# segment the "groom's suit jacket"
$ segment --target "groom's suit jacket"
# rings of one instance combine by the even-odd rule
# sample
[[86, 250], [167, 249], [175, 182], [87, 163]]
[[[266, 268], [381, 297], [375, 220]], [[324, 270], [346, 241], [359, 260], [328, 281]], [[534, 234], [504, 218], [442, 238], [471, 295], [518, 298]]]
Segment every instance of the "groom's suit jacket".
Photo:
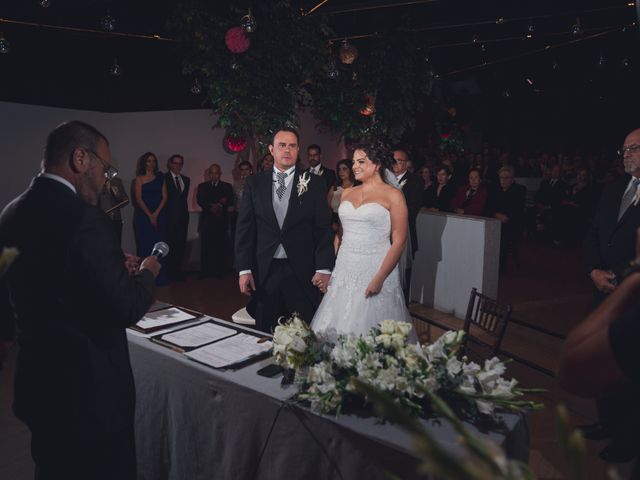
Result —
[[278, 245], [282, 243], [292, 268], [300, 283], [290, 287], [303, 290], [316, 306], [319, 301], [318, 289], [311, 284], [311, 280], [316, 270], [332, 270], [335, 260], [332, 242], [331, 215], [326, 198], [326, 187], [324, 181], [317, 176], [308, 173], [307, 191], [299, 195], [297, 186], [302, 172], [296, 170], [290, 188], [292, 189], [287, 212], [281, 229], [278, 223], [272, 201], [273, 171], [260, 172], [247, 178], [239, 212], [236, 228], [236, 267], [238, 271], [251, 270], [258, 290], [267, 281], [270, 266]]

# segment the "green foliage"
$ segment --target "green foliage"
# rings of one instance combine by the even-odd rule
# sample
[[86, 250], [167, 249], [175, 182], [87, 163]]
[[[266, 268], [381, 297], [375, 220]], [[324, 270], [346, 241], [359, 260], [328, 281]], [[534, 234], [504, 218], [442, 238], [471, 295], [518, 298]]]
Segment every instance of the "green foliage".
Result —
[[[431, 89], [433, 78], [428, 71], [424, 56], [412, 34], [400, 29], [392, 30], [358, 45], [361, 54], [352, 65], [343, 65], [337, 57], [339, 43], [329, 47], [328, 39], [333, 35], [322, 16], [302, 16], [290, 0], [255, 2], [251, 9], [257, 23], [256, 31], [247, 35], [252, 43], [245, 53], [233, 54], [227, 49], [224, 38], [228, 29], [239, 25], [240, 17], [247, 13], [235, 3], [230, 6], [204, 0], [185, 0], [179, 4], [170, 25], [179, 40], [184, 58], [184, 71], [199, 78], [206, 94], [205, 102], [219, 116], [215, 126], [229, 130], [233, 134], [243, 133], [262, 140], [281, 125], [297, 126], [296, 111], [303, 106], [311, 108], [320, 125], [347, 139], [375, 138], [387, 142], [396, 142], [415, 125], [415, 119]], [[375, 99], [375, 114], [367, 117], [360, 113], [370, 96]], [[333, 70], [339, 72], [335, 78], [328, 74]]]

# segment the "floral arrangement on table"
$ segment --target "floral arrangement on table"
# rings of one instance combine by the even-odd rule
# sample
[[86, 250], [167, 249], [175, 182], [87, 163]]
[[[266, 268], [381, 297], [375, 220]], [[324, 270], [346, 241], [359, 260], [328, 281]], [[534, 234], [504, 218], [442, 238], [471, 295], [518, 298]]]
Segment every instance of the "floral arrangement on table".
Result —
[[344, 404], [356, 400], [367, 402], [369, 397], [356, 387], [357, 382], [368, 384], [379, 391], [390, 394], [396, 402], [412, 414], [419, 414], [429, 402], [428, 392], [434, 392], [464, 415], [474, 416], [478, 414], [492, 415], [496, 408], [509, 410], [538, 409], [540, 405], [517, 398], [532, 390], [518, 388], [516, 379], [507, 380], [503, 376], [507, 366], [496, 357], [485, 361], [483, 366], [470, 361], [465, 357], [459, 359], [458, 354], [463, 344], [465, 334], [461, 331], [449, 331], [430, 345], [420, 345], [407, 342], [413, 326], [409, 323], [385, 320], [366, 335], [339, 336], [333, 341], [319, 337], [295, 314], [289, 319], [280, 321], [274, 332], [273, 353], [276, 363], [286, 369], [295, 371], [295, 381], [299, 388], [298, 399], [309, 402], [312, 410], [319, 413], [340, 412]]

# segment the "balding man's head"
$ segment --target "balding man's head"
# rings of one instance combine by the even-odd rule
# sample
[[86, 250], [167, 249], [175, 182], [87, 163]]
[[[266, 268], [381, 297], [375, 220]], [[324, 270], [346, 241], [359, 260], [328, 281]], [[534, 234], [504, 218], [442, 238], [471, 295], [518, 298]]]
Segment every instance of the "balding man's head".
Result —
[[626, 137], [621, 151], [623, 158], [625, 172], [636, 177], [640, 177], [640, 129], [636, 129], [631, 132]]

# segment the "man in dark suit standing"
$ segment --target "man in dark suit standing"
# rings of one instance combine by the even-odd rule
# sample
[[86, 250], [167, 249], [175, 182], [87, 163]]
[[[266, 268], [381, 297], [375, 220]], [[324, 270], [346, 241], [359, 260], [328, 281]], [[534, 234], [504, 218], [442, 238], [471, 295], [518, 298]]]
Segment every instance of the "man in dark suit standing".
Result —
[[311, 173], [321, 177], [325, 181], [327, 193], [336, 182], [336, 172], [322, 165], [322, 158], [321, 147], [316, 144], [312, 144], [307, 149], [309, 167], [308, 171]]
[[[609, 294], [615, 290], [631, 260], [635, 259], [636, 232], [640, 226], [639, 186], [640, 182], [640, 129], [632, 131], [626, 138], [621, 153], [624, 161], [625, 175], [608, 186], [603, 193], [594, 219], [585, 239], [585, 256], [587, 269], [595, 287], [594, 305], [600, 304]], [[598, 399], [599, 424], [583, 428], [583, 434], [588, 438], [595, 439], [612, 438], [612, 443], [601, 452], [600, 456], [607, 461], [627, 461], [637, 455], [635, 435], [639, 425], [633, 425], [629, 420], [629, 411], [638, 409], [640, 394], [636, 392], [624, 392], [613, 395], [603, 396]]]
[[514, 183], [514, 169], [510, 166], [504, 166], [498, 171], [499, 185], [490, 195], [488, 205], [488, 215], [498, 219], [501, 223], [500, 264], [500, 272], [506, 271], [508, 253], [511, 251], [516, 267], [519, 267], [519, 247], [524, 227], [525, 215], [526, 187]]
[[416, 219], [421, 207], [423, 190], [423, 181], [419, 176], [409, 173], [407, 169], [408, 155], [405, 150], [398, 149], [393, 151], [394, 163], [393, 169], [406, 200], [408, 211], [409, 226], [411, 239], [412, 257], [418, 249], [418, 242], [416, 228]]
[[273, 330], [279, 317], [298, 312], [306, 322], [310, 323], [320, 301], [320, 292], [325, 292], [335, 260], [332, 242], [331, 215], [326, 198], [326, 188], [321, 178], [308, 172], [297, 172], [295, 165], [299, 150], [299, 136], [295, 130], [284, 128], [275, 134], [269, 149], [274, 158], [274, 169], [248, 177], [246, 182], [236, 228], [236, 265], [239, 272], [239, 287], [242, 294], [253, 295], [246, 309], [256, 320], [256, 327], [266, 332]]
[[201, 242], [201, 271], [199, 275], [203, 278], [213, 275], [220, 279], [224, 276], [228, 237], [229, 223], [229, 209], [234, 203], [234, 195], [232, 185], [221, 180], [222, 171], [220, 165], [212, 164], [209, 169], [209, 181], [198, 184], [197, 195], [197, 202], [201, 209], [199, 227]]
[[547, 241], [552, 241], [554, 244], [559, 245], [560, 232], [553, 230], [557, 223], [557, 216], [561, 205], [567, 194], [568, 186], [561, 178], [561, 168], [559, 164], [551, 166], [550, 177], [542, 181], [536, 194], [534, 200], [536, 217], [535, 224], [536, 232], [541, 228], [544, 232], [544, 236]]
[[183, 155], [174, 154], [168, 160], [167, 165], [168, 171], [165, 175], [165, 179], [167, 191], [167, 203], [165, 207], [167, 226], [167, 241], [170, 247], [170, 251], [167, 259], [168, 275], [171, 280], [180, 280], [184, 278], [181, 268], [185, 253], [189, 219], [188, 202], [190, 183], [190, 178], [181, 174], [184, 163]]
[[0, 284], [7, 294], [0, 297], [9, 303], [14, 315], [0, 317], [1, 324], [17, 322], [19, 347], [15, 373], [14, 412], [30, 429], [32, 454], [35, 464], [35, 478], [58, 479], [136, 479], [136, 467], [133, 429], [135, 394], [125, 329], [139, 320], [153, 303], [154, 279], [161, 268], [156, 257], [144, 258], [137, 274], [130, 277], [125, 266], [125, 260], [109, 217], [95, 206], [106, 179], [115, 175], [107, 139], [93, 127], [81, 122], [69, 122], [57, 127], [48, 137], [42, 162], [43, 170], [25, 192], [7, 206], [0, 215], [0, 248], [14, 246], [20, 253]]

